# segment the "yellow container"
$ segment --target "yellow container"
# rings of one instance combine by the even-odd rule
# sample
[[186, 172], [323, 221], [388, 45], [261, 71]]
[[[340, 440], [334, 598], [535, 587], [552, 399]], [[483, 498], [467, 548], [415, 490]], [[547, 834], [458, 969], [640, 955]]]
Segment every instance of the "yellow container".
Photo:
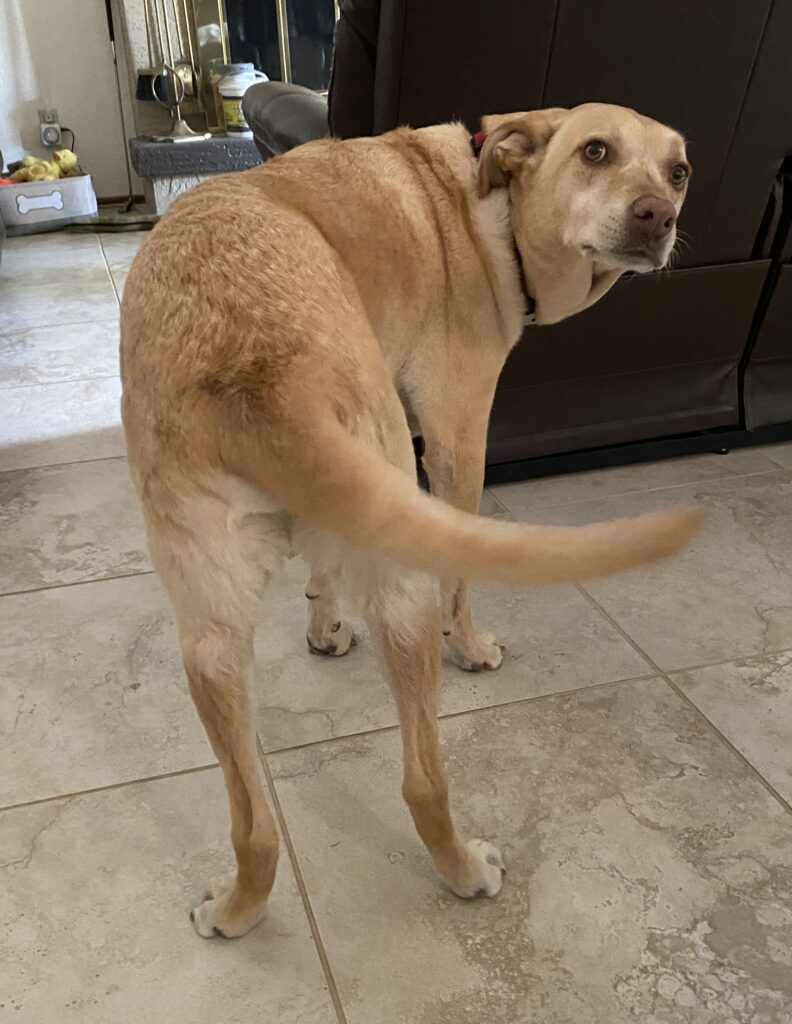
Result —
[[254, 69], [250, 64], [247, 69], [223, 75], [218, 82], [218, 91], [221, 99], [224, 125], [227, 132], [235, 134], [250, 134], [250, 128], [245, 119], [242, 107], [242, 100], [247, 89], [257, 81], [267, 81], [268, 77], [262, 72]]

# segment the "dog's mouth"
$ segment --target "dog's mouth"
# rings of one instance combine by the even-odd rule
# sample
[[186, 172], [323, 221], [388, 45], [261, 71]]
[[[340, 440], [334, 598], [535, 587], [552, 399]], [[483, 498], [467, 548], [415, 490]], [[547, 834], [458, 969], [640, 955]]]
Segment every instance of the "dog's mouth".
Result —
[[667, 253], [665, 250], [661, 251], [651, 246], [626, 249], [622, 252], [626, 262], [630, 265], [629, 269], [639, 270], [645, 268], [648, 270], [653, 270], [662, 269], [666, 262], [667, 258]]
[[620, 269], [637, 273], [646, 273], [664, 268], [670, 252], [664, 247], [661, 249], [650, 245], [642, 247], [634, 246], [616, 249], [604, 250], [598, 250], [591, 246], [583, 246], [583, 253], [602, 266], [611, 269]]

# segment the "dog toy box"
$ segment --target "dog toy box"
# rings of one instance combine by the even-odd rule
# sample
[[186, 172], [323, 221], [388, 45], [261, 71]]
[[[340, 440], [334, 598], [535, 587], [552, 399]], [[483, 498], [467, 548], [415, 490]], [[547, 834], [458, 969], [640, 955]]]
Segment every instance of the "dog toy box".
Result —
[[52, 180], [24, 182], [0, 185], [0, 214], [5, 224], [9, 236], [29, 234], [54, 230], [66, 225], [78, 217], [95, 215], [97, 211], [97, 202], [90, 174]]

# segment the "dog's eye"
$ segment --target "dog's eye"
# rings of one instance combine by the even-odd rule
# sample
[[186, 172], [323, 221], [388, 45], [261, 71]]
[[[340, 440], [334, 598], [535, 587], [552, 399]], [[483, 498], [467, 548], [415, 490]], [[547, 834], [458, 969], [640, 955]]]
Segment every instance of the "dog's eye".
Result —
[[686, 182], [689, 176], [689, 170], [685, 165], [677, 164], [671, 170], [670, 175], [672, 183], [677, 186], [680, 186]]
[[593, 162], [600, 162], [607, 154], [607, 149], [605, 143], [600, 140], [590, 140], [584, 148], [583, 153], [586, 160]]

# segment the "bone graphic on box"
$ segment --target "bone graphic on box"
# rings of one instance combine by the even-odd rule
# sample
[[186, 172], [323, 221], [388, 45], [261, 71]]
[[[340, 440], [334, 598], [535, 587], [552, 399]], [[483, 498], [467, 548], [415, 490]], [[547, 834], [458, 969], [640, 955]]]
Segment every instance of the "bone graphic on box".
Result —
[[21, 194], [16, 197], [16, 201], [19, 213], [24, 215], [33, 210], [51, 208], [57, 210], [63, 210], [64, 204], [61, 190], [54, 190], [49, 195], [31, 196], [26, 196]]

